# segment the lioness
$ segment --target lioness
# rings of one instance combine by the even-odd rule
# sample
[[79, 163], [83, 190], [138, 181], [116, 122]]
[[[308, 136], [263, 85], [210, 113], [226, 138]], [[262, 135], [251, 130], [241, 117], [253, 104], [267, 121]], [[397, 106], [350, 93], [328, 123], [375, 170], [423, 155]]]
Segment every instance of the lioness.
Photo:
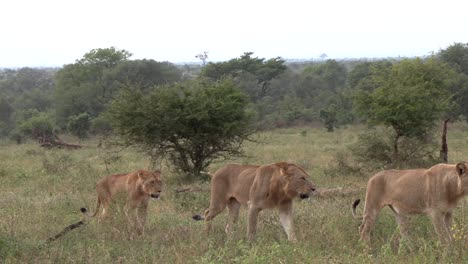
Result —
[[[132, 173], [111, 175], [103, 178], [96, 184], [96, 188], [98, 196], [96, 209], [93, 215], [89, 215], [86, 208], [81, 208], [82, 212], [91, 217], [97, 216], [101, 203], [103, 207], [99, 220], [102, 221], [107, 217], [110, 203], [112, 201], [112, 197], [118, 192], [125, 191], [128, 193], [128, 200], [125, 209], [125, 213], [128, 219], [136, 224], [137, 230], [140, 234], [143, 230], [147, 214], [147, 207], [150, 197], [158, 199], [162, 190], [161, 171], [156, 171], [152, 172], [143, 170], [139, 170]], [[138, 213], [135, 217], [135, 209], [138, 208]]]
[[211, 199], [209, 209], [205, 211], [205, 218], [195, 214], [193, 218], [197, 220], [201, 220], [205, 219], [208, 232], [211, 228], [211, 220], [217, 215], [223, 211], [227, 205], [229, 212], [229, 221], [226, 226], [225, 231], [229, 234], [231, 226], [237, 222], [239, 211], [241, 205], [248, 205], [249, 211], [248, 236], [251, 240], [255, 237], [258, 215], [261, 210], [268, 208], [279, 208], [280, 216], [280, 221], [290, 241], [295, 241], [296, 237], [294, 231], [292, 213], [292, 199], [298, 196], [302, 199], [308, 198], [311, 193], [315, 191], [315, 186], [310, 180], [308, 174], [301, 168], [294, 164], [283, 162], [261, 166], [230, 164], [221, 168], [212, 176], [211, 185]]
[[[443, 164], [439, 164], [427, 169], [401, 170], [386, 170], [378, 173], [369, 179], [367, 186], [366, 198], [362, 224], [359, 228], [360, 238], [367, 242], [370, 240], [370, 232], [374, 224], [374, 222], [381, 209], [386, 205], [390, 207], [394, 214], [402, 236], [406, 234], [406, 224], [408, 215], [415, 214], [427, 214], [431, 219], [434, 227], [442, 242], [452, 242], [451, 228], [452, 212], [461, 198], [468, 193], [468, 163], [462, 162], [455, 165]], [[353, 214], [356, 218], [356, 208], [360, 201], [358, 198], [353, 204], [352, 209]]]

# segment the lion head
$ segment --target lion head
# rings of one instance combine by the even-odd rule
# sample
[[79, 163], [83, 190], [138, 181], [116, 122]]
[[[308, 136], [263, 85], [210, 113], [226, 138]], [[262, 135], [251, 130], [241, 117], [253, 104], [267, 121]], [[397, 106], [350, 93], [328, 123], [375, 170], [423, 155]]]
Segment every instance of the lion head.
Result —
[[308, 174], [301, 168], [293, 164], [283, 162], [277, 164], [280, 168], [280, 174], [285, 178], [286, 182], [283, 188], [285, 192], [289, 198], [293, 198], [297, 196], [302, 199], [306, 199], [317, 189], [310, 179]]
[[149, 196], [153, 198], [158, 199], [162, 190], [161, 172], [159, 171], [150, 172], [150, 171], [139, 170], [137, 173], [138, 177], [141, 182], [141, 187], [144, 193], [148, 194]]

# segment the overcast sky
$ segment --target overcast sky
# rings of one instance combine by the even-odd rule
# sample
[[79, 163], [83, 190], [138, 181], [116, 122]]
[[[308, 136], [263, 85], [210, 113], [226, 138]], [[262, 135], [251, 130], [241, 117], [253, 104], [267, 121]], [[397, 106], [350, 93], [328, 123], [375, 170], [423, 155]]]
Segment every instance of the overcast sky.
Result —
[[303, 0], [264, 1], [256, 0], [237, 0], [233, 1], [213, 0], [127, 0], [0, 0], [0, 67], [47, 66], [60, 66], [74, 62], [92, 49], [114, 47], [133, 53], [132, 59], [153, 59], [157, 61], [184, 62], [198, 61], [194, 56], [203, 51], [209, 51], [208, 61], [222, 61], [240, 56], [243, 52], [252, 51], [257, 57], [268, 58], [280, 56], [287, 59], [298, 58], [317, 58], [324, 53], [330, 58], [394, 57], [399, 56], [405, 57], [422, 56], [438, 51], [456, 42], [468, 43], [468, 2], [464, 0], [423, 1], [415, 0]]

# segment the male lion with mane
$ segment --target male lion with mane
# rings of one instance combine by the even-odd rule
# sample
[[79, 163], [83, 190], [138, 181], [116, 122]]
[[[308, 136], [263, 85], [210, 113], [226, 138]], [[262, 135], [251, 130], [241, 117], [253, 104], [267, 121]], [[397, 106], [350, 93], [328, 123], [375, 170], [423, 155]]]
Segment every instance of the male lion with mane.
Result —
[[[468, 163], [462, 162], [455, 165], [443, 164], [439, 164], [427, 169], [399, 170], [386, 170], [378, 173], [369, 179], [367, 187], [365, 206], [364, 212], [362, 217], [363, 221], [359, 228], [360, 238], [366, 242], [370, 242], [370, 233], [376, 219], [381, 209], [388, 204], [394, 214], [402, 236], [406, 234], [406, 224], [408, 215], [415, 214], [428, 214], [437, 233], [442, 242], [450, 243], [452, 239], [451, 229], [452, 213], [461, 199], [468, 194]], [[360, 201], [359, 198], [353, 202], [352, 210], [353, 216], [356, 217], [356, 208]]]
[[216, 171], [211, 180], [211, 196], [209, 209], [205, 210], [205, 218], [198, 215], [192, 216], [196, 220], [205, 220], [208, 233], [211, 228], [211, 220], [217, 215], [223, 211], [227, 205], [229, 212], [229, 219], [225, 229], [226, 233], [230, 233], [232, 225], [236, 223], [238, 218], [240, 206], [244, 205], [248, 206], [248, 236], [251, 240], [255, 237], [258, 215], [261, 210], [268, 208], [279, 208], [280, 221], [290, 241], [295, 241], [296, 237], [294, 232], [292, 212], [292, 202], [293, 198], [298, 197], [302, 199], [308, 198], [316, 189], [314, 185], [309, 178], [308, 174], [300, 167], [294, 164], [283, 162], [273, 164], [269, 164], [261, 166], [253, 165], [247, 165], [229, 164]]
[[[142, 232], [145, 224], [147, 213], [147, 208], [150, 197], [153, 198], [158, 199], [162, 190], [161, 171], [156, 171], [152, 172], [143, 170], [139, 170], [132, 173], [111, 175], [103, 178], [96, 184], [96, 189], [98, 196], [96, 209], [93, 215], [89, 215], [86, 208], [81, 208], [81, 211], [90, 217], [94, 217], [98, 214], [101, 204], [103, 205], [102, 212], [99, 218], [99, 221], [103, 221], [108, 215], [109, 206], [114, 195], [118, 192], [128, 192], [128, 200], [124, 210], [127, 217], [130, 221], [135, 223], [138, 233]], [[138, 207], [138, 213], [135, 217], [135, 211]]]

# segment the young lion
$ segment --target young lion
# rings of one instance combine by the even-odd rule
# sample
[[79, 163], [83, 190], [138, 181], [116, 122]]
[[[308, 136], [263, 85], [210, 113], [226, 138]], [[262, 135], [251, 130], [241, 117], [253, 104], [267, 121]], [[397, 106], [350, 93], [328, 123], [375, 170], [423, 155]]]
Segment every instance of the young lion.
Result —
[[314, 192], [316, 188], [305, 171], [297, 165], [285, 162], [272, 163], [261, 166], [249, 165], [229, 164], [221, 168], [212, 176], [211, 185], [211, 199], [209, 208], [205, 212], [205, 216], [194, 215], [192, 219], [199, 220], [205, 220], [208, 233], [211, 228], [211, 220], [228, 207], [229, 213], [229, 220], [225, 229], [226, 233], [230, 233], [233, 225], [237, 222], [241, 205], [246, 205], [249, 209], [248, 234], [249, 239], [255, 238], [258, 214], [264, 209], [273, 208], [279, 208], [280, 222], [288, 236], [288, 240], [292, 241], [296, 240], [293, 223], [292, 208], [293, 199], [297, 197], [303, 199], [307, 198]]
[[[162, 190], [161, 171], [152, 172], [143, 170], [139, 170], [132, 173], [111, 175], [103, 178], [96, 184], [96, 188], [98, 196], [96, 209], [93, 215], [89, 215], [86, 208], [81, 208], [81, 211], [90, 217], [94, 217], [98, 214], [101, 203], [103, 207], [99, 220], [102, 221], [107, 217], [110, 203], [112, 201], [112, 197], [118, 192], [128, 192], [128, 201], [125, 209], [125, 213], [130, 222], [134, 222], [139, 233], [143, 231], [144, 226], [147, 214], [147, 207], [150, 197], [158, 199]], [[138, 213], [135, 217], [135, 209], [138, 208]]]
[[[452, 213], [461, 199], [468, 194], [468, 163], [461, 162], [455, 165], [449, 164], [439, 164], [427, 169], [399, 170], [386, 170], [378, 173], [369, 179], [367, 186], [366, 198], [362, 224], [359, 229], [360, 235], [362, 240], [369, 242], [370, 238], [370, 233], [377, 216], [382, 208], [387, 205], [390, 207], [394, 214], [397, 222], [400, 228], [401, 235], [405, 235], [406, 231], [406, 224], [408, 216], [414, 214], [427, 214], [431, 219], [434, 227], [442, 242], [451, 242], [452, 238], [451, 233], [451, 227]], [[353, 214], [356, 218], [356, 208], [360, 201], [358, 198], [353, 204], [352, 209]]]

